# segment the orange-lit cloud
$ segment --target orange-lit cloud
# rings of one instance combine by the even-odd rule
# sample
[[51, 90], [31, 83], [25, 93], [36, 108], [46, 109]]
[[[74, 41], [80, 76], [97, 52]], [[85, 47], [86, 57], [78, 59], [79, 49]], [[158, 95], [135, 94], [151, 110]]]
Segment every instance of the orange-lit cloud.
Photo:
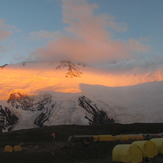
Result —
[[[32, 55], [36, 60], [50, 61], [53, 60], [67, 60], [78, 61], [88, 63], [93, 62], [97, 62], [109, 60], [115, 60], [130, 58], [134, 57], [134, 53], [142, 53], [146, 52], [150, 50], [150, 48], [139, 40], [130, 39], [125, 41], [113, 39], [110, 30], [121, 31], [126, 31], [128, 26], [124, 23], [119, 23], [114, 20], [114, 18], [106, 14], [100, 15], [95, 13], [99, 6], [96, 4], [89, 4], [87, 0], [62, 0], [63, 20], [67, 25], [64, 31], [65, 36], [48, 42], [46, 47], [37, 49]], [[50, 33], [44, 31], [43, 36], [47, 37]], [[35, 33], [38, 35], [38, 32]], [[39, 35], [41, 34], [39, 31]]]
[[50, 65], [46, 63], [27, 63], [24, 66], [20, 64], [18, 65], [8, 65], [4, 68], [0, 70], [0, 99], [7, 99], [10, 93], [15, 90], [20, 92], [21, 91], [31, 95], [36, 94], [41, 91], [59, 92], [72, 93], [77, 93], [82, 92], [80, 85], [82, 84], [99, 85], [112, 87], [123, 86], [129, 86], [147, 82], [159, 81], [163, 80], [163, 70], [159, 70], [152, 72], [132, 73], [134, 72], [128, 73], [106, 73], [95, 70], [88, 67], [80, 67], [81, 74], [80, 77], [70, 78], [66, 77], [67, 69], [56, 69], [59, 63], [54, 63]]
[[7, 31], [7, 26], [2, 18], [1, 20], [0, 18], [0, 41], [5, 39], [11, 36], [12, 32], [8, 30]]

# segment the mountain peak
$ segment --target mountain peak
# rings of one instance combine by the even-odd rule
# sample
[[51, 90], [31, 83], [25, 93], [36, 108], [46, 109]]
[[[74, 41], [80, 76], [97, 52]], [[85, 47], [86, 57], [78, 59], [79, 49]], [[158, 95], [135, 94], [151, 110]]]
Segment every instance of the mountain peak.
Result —
[[55, 68], [58, 69], [66, 69], [69, 71], [67, 72], [65, 77], [69, 78], [80, 77], [81, 74], [83, 74], [80, 69], [79, 66], [81, 67], [85, 67], [85, 64], [80, 64], [82, 63], [75, 64], [70, 61], [61, 61], [60, 64]]

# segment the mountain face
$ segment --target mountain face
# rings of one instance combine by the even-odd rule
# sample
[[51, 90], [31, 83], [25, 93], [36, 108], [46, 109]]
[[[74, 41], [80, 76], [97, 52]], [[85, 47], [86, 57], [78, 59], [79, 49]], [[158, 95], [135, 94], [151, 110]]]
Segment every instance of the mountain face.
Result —
[[79, 100], [79, 106], [80, 106], [84, 109], [85, 109], [88, 114], [89, 112], [89, 116], [90, 116], [92, 117], [85, 116], [86, 119], [88, 119], [90, 124], [93, 125], [97, 125], [101, 124], [102, 125], [107, 124], [114, 123], [114, 120], [110, 118], [107, 116], [107, 112], [104, 111], [99, 109], [91, 100], [84, 96], [80, 96], [82, 97], [79, 97], [78, 102]]
[[27, 110], [34, 111], [40, 111], [44, 110], [47, 105], [48, 105], [49, 108], [49, 103], [50, 105], [52, 101], [51, 97], [52, 99], [51, 95], [48, 95], [46, 94], [42, 96], [40, 96], [40, 98], [35, 97], [37, 96], [30, 96], [24, 95], [19, 92], [14, 93], [10, 94], [9, 99], [7, 101], [11, 106], [17, 109]]
[[11, 110], [8, 109], [10, 108], [4, 107], [0, 105], [0, 129], [4, 131], [10, 131], [14, 126], [17, 122], [18, 121], [18, 117], [17, 116], [13, 114]]
[[52, 102], [52, 97], [47, 95], [46, 96], [48, 97], [44, 97], [45, 99], [40, 101], [40, 103], [41, 104], [37, 105], [38, 110], [40, 110], [39, 108], [41, 107], [42, 108], [40, 113], [39, 113], [35, 119], [34, 124], [40, 127], [42, 127], [47, 120], [49, 119], [52, 114], [52, 112], [55, 106], [55, 102], [53, 100]]
[[85, 67], [85, 65], [83, 64], [78, 63], [77, 65], [76, 65], [69, 61], [61, 61], [60, 64], [55, 68], [58, 69], [62, 69], [66, 68], [67, 69], [67, 73], [66, 73], [65, 77], [73, 78], [76, 77], [80, 77], [80, 76], [82, 73], [79, 68], [79, 66]]
[[32, 96], [22, 95], [21, 93], [17, 92], [18, 93], [14, 93], [10, 94], [9, 99], [7, 101], [12, 107], [17, 109], [20, 110], [28, 111], [33, 112], [38, 112], [38, 113], [33, 123], [35, 125], [40, 127], [43, 126], [44, 122], [46, 122], [50, 116], [53, 108], [54, 108], [55, 104], [56, 103], [52, 101], [52, 96], [48, 94], [44, 94], [44, 95], [38, 97], [36, 96]]
[[[117, 123], [153, 122], [163, 122], [163, 99], [162, 101], [163, 93], [163, 77], [162, 72], [156, 72], [160, 75], [154, 74], [150, 74], [142, 76], [130, 74], [113, 76], [108, 74], [103, 74], [91, 69], [83, 64], [79, 63], [76, 64], [69, 61], [63, 61], [58, 63], [35, 63], [25, 62], [15, 65], [4, 65], [0, 67], [0, 129], [5, 131], [29, 128], [65, 124], [91, 125], [108, 124], [116, 122]], [[117, 87], [111, 87], [116, 83]], [[148, 83], [140, 84], [143, 82], [147, 82]], [[140, 83], [136, 85], [134, 85], [135, 83]]]
[[[30, 119], [32, 122], [30, 127], [41, 127], [45, 125], [55, 125], [55, 118], [59, 118], [60, 120], [59, 124], [89, 124], [93, 125], [106, 124], [113, 123], [114, 121], [113, 119], [109, 118], [106, 111], [101, 110], [101, 108], [98, 108], [95, 103], [88, 98], [84, 96], [79, 96], [78, 98], [65, 100], [65, 99], [60, 100], [56, 99], [56, 101], [50, 94], [46, 94], [35, 96], [31, 96], [23, 95], [19, 92], [10, 94], [8, 101], [7, 99], [7, 102], [10, 107], [10, 108], [0, 106], [1, 128], [2, 130], [7, 131], [11, 130], [18, 122], [21, 127], [18, 128], [24, 128], [24, 126], [21, 126], [21, 121], [24, 120], [26, 114], [29, 114], [31, 118]], [[16, 114], [12, 113], [12, 109], [17, 110]], [[76, 117], [73, 117], [76, 115], [72, 115], [76, 112], [79, 115]]]

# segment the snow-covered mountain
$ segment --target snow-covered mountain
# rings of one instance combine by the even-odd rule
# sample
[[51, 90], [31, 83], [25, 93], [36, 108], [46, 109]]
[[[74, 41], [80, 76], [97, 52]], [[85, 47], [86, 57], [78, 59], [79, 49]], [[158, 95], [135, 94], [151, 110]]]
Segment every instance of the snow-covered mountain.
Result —
[[[85, 125], [92, 124], [104, 124], [116, 122], [121, 123], [148, 122], [163, 122], [163, 75], [161, 71], [146, 75], [143, 76], [132, 74], [119, 75], [119, 79], [117, 82], [118, 75], [103, 74], [98, 72], [83, 64], [79, 63], [75, 64], [67, 61], [63, 61], [59, 63], [32, 63], [24, 62], [20, 64], [1, 66], [0, 73], [0, 127], [4, 131], [41, 126], [48, 125], [71, 124], [81, 124]], [[120, 87], [110, 87], [114, 84], [112, 82], [116, 83]], [[148, 83], [140, 84], [147, 81]]]

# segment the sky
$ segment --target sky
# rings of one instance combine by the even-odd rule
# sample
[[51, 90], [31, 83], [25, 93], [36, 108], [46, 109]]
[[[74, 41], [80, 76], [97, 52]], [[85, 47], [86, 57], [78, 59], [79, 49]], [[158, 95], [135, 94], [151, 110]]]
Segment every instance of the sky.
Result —
[[86, 63], [95, 67], [99, 67], [104, 70], [116, 71], [126, 71], [136, 69], [140, 71], [157, 71], [157, 69], [163, 69], [163, 15], [163, 0], [0, 0], [0, 65], [17, 63], [27, 61], [44, 62], [66, 60], [70, 60], [76, 62]]

